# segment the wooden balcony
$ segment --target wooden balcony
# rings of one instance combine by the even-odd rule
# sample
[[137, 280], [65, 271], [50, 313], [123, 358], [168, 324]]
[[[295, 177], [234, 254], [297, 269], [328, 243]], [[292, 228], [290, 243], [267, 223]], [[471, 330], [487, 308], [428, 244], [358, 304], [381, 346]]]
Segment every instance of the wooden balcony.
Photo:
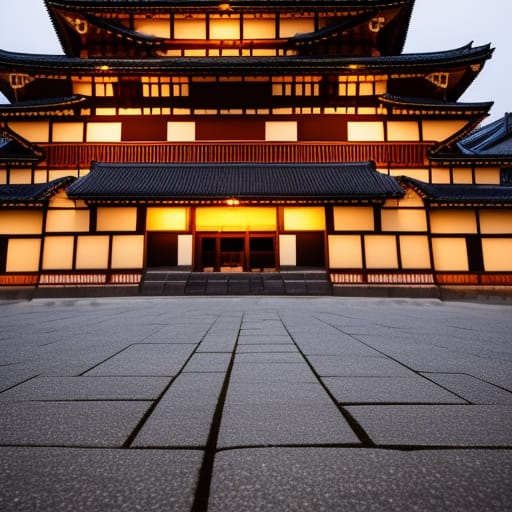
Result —
[[230, 141], [226, 142], [193, 142], [175, 143], [171, 142], [153, 143], [140, 142], [120, 143], [66, 143], [40, 144], [46, 155], [46, 159], [41, 165], [54, 169], [64, 169], [89, 168], [91, 161], [132, 163], [141, 162], [147, 163], [170, 162], [182, 163], [227, 162], [305, 163], [310, 162], [321, 163], [367, 161], [375, 161], [378, 167], [423, 167], [427, 162], [427, 151], [431, 144], [425, 143], [372, 143], [328, 142], [257, 142]]

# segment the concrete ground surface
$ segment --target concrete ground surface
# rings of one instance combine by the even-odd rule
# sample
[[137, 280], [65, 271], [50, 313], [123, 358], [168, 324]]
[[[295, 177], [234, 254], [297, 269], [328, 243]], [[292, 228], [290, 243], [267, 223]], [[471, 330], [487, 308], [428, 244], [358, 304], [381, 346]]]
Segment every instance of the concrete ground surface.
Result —
[[512, 309], [510, 305], [401, 299], [360, 299], [333, 297], [215, 297], [116, 298], [0, 301], [0, 511], [215, 511], [510, 511], [512, 500]]

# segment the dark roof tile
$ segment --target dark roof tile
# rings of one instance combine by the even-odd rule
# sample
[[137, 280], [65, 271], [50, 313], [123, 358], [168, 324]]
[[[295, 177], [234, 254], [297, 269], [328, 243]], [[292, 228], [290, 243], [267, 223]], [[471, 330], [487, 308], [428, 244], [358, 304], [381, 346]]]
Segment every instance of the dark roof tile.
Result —
[[193, 199], [223, 199], [231, 197], [247, 199], [369, 199], [401, 196], [403, 192], [394, 179], [378, 172], [371, 162], [361, 163], [327, 164], [155, 164], [121, 164], [95, 163], [89, 174], [73, 183], [67, 191], [70, 197], [92, 200], [125, 199], [158, 200]]
[[402, 185], [411, 187], [417, 191], [424, 199], [430, 202], [449, 204], [494, 204], [498, 205], [503, 204], [512, 205], [512, 187], [508, 186], [491, 185], [451, 184], [431, 184], [407, 177], [402, 177], [398, 179]]
[[47, 200], [61, 189], [74, 181], [74, 177], [69, 176], [56, 179], [47, 183], [0, 185], [0, 204], [11, 204], [40, 203]]

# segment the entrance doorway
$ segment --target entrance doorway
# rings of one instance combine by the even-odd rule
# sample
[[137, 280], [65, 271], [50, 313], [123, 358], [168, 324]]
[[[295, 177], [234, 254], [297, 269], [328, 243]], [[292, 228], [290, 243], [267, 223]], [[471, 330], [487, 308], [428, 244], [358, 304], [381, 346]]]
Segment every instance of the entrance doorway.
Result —
[[274, 233], [203, 233], [196, 236], [195, 270], [205, 272], [252, 272], [275, 271], [277, 267], [276, 260], [276, 237]]

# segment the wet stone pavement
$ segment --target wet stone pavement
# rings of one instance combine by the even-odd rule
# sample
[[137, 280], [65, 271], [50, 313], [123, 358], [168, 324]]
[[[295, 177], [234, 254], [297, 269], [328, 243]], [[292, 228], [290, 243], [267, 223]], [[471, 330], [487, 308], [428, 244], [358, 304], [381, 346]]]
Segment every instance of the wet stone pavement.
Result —
[[512, 306], [436, 300], [248, 297], [200, 298], [156, 297], [6, 301], [0, 302], [0, 501], [1, 511], [309, 511], [510, 510], [512, 495]]

